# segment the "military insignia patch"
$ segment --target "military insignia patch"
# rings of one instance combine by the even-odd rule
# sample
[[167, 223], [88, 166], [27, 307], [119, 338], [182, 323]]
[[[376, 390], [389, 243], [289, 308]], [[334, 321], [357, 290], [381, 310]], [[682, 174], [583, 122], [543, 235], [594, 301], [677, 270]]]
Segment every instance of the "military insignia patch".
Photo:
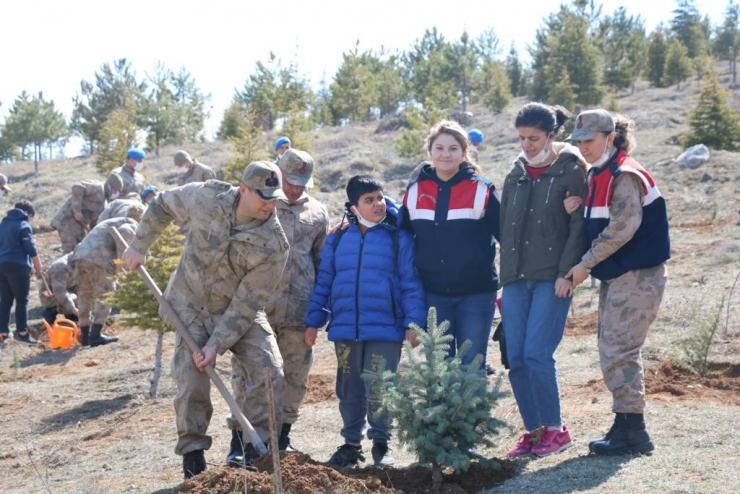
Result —
[[276, 187], [280, 184], [274, 172], [271, 172], [270, 177], [266, 179], [265, 184], [268, 187]]

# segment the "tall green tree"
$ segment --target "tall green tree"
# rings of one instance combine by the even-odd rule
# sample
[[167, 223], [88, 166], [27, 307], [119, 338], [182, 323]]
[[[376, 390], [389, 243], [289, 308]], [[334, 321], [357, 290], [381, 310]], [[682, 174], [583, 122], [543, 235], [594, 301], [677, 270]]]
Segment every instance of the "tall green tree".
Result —
[[672, 39], [668, 46], [665, 62], [663, 78], [663, 85], [668, 86], [675, 84], [680, 91], [680, 83], [690, 77], [693, 72], [691, 60], [688, 56], [688, 49], [677, 39]]
[[659, 26], [650, 36], [648, 43], [648, 60], [646, 68], [646, 75], [651, 85], [659, 88], [664, 87], [663, 77], [664, 73], [666, 58], [668, 50], [668, 44], [665, 38], [662, 28]]
[[689, 121], [690, 131], [681, 142], [685, 148], [698, 144], [703, 144], [714, 149], [722, 149], [732, 151], [740, 151], [740, 116], [728, 105], [728, 94], [720, 85], [716, 74], [710, 73], [705, 78], [705, 82], [699, 95], [697, 105], [689, 114]]
[[448, 76], [445, 55], [448, 43], [436, 27], [426, 31], [421, 38], [416, 40], [410, 50], [404, 53], [404, 79], [408, 85], [410, 95], [415, 102], [420, 104], [428, 110], [435, 109], [446, 109], [455, 106], [457, 102], [457, 89], [455, 84]]
[[[475, 42], [465, 30], [459, 39], [446, 45], [444, 52], [444, 77], [454, 86], [457, 97], [457, 104], [464, 113], [467, 109], [475, 84], [474, 78], [479, 67], [480, 50]], [[488, 31], [490, 45], [496, 46], [498, 42], [493, 31]]]
[[523, 81], [523, 68], [516, 48], [512, 42], [509, 52], [504, 63], [504, 67], [510, 82], [510, 93], [515, 97], [520, 95]]
[[97, 168], [101, 173], [106, 175], [113, 169], [124, 163], [126, 159], [127, 150], [136, 144], [137, 138], [136, 109], [132, 101], [124, 106], [117, 108], [110, 112], [100, 131], [98, 152], [95, 160]]
[[740, 54], [740, 6], [733, 1], [735, 0], [729, 0], [722, 25], [718, 28], [716, 37], [714, 41], [714, 51], [720, 58], [729, 62], [733, 86], [737, 81], [737, 74], [736, 63], [737, 59]]
[[673, 35], [687, 48], [687, 56], [692, 59], [698, 56], [706, 54], [708, 49], [709, 34], [709, 29], [707, 23], [703, 21], [699, 12], [696, 6], [695, 0], [676, 0], [677, 7], [673, 12], [673, 17], [670, 22], [670, 28]]
[[647, 48], [644, 23], [640, 16], [629, 16], [624, 7], [620, 7], [610, 16], [604, 17], [599, 24], [596, 39], [600, 47], [604, 61], [603, 81], [608, 87], [619, 90], [632, 87], [644, 68], [647, 57]]
[[499, 61], [491, 60], [484, 61], [481, 71], [484, 77], [489, 83], [487, 89], [481, 97], [482, 101], [489, 110], [496, 114], [501, 113], [510, 102], [512, 97], [511, 88], [511, 83], [503, 63]]
[[54, 102], [45, 100], [42, 92], [32, 96], [24, 91], [14, 102], [10, 110], [4, 126], [4, 134], [7, 138], [21, 149], [22, 158], [27, 158], [26, 150], [30, 146], [32, 150], [35, 168], [35, 172], [38, 173], [38, 163], [42, 156], [42, 147], [48, 145], [51, 151], [57, 145], [63, 145], [70, 134], [69, 128], [62, 113], [56, 110]]
[[172, 75], [172, 83], [175, 100], [179, 106], [183, 108], [184, 112], [182, 123], [183, 128], [182, 133], [185, 142], [192, 142], [201, 141], [205, 138], [204, 134], [205, 122], [210, 116], [208, 109], [208, 103], [211, 99], [211, 95], [202, 92], [192, 75], [183, 66], [178, 71]]
[[351, 51], [342, 54], [342, 62], [338, 69], [330, 86], [331, 97], [330, 102], [330, 107], [335, 125], [336, 124], [374, 120], [373, 109], [379, 98], [378, 88], [374, 74], [374, 70], [380, 64], [370, 51], [360, 53], [358, 41]]
[[99, 142], [101, 129], [110, 114], [114, 109], [133, 107], [136, 111], [137, 119], [141, 118], [140, 111], [143, 102], [146, 86], [145, 82], [138, 82], [130, 63], [125, 58], [116, 60], [111, 64], [103, 64], [99, 71], [95, 73], [94, 82], [81, 81], [80, 90], [73, 99], [73, 109], [71, 126], [75, 134], [83, 138], [87, 143], [87, 150], [91, 153], [96, 153]]

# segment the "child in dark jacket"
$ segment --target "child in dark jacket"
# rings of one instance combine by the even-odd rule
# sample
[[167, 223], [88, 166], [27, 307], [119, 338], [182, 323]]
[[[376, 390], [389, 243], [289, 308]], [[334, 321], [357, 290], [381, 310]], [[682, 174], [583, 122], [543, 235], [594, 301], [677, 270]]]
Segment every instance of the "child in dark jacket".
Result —
[[409, 327], [413, 323], [421, 327], [425, 326], [426, 316], [424, 290], [414, 264], [414, 242], [410, 233], [399, 229], [400, 213], [394, 202], [384, 197], [381, 183], [370, 176], [355, 176], [348, 182], [347, 190], [350, 227], [327, 236], [315, 286], [304, 321], [306, 325], [306, 344], [315, 345], [318, 328], [324, 326], [329, 318], [328, 339], [334, 342], [338, 363], [336, 388], [343, 425], [341, 433], [346, 442], [332, 456], [328, 463], [345, 468], [363, 460], [361, 441], [366, 420], [370, 423], [367, 435], [373, 442], [372, 455], [375, 465], [389, 465], [394, 462], [387, 449], [390, 438], [390, 420], [387, 415], [378, 413], [380, 399], [370, 381], [362, 378], [363, 373], [377, 372], [383, 360], [385, 369], [396, 372], [404, 339], [417, 344], [415, 334]]

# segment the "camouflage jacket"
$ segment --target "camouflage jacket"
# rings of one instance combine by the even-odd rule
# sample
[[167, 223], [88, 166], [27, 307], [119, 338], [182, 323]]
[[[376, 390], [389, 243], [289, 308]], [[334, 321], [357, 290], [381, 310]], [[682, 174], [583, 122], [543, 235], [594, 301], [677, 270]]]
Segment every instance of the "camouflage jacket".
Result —
[[72, 261], [86, 261], [97, 265], [105, 269], [109, 275], [115, 274], [115, 262], [122, 254], [125, 249], [120, 247], [117, 242], [112, 230], [117, 228], [120, 232], [121, 227], [127, 226], [135, 230], [137, 227], [137, 222], [131, 218], [123, 217], [125, 218], [114, 218], [100, 222], [90, 232], [75, 249], [70, 259]]
[[72, 295], [76, 290], [78, 280], [76, 271], [70, 260], [72, 253], [68, 253], [56, 260], [44, 270], [43, 276], [51, 291], [51, 296], [45, 296], [46, 288], [43, 282], [39, 282], [39, 297], [41, 305], [46, 308], [52, 308], [59, 307], [59, 311], [64, 314], [69, 314], [73, 312], [75, 305]]
[[204, 182], [211, 179], [215, 179], [216, 175], [213, 169], [195, 160], [192, 167], [188, 171], [182, 175], [178, 176], [178, 185], [180, 186], [195, 182]]
[[291, 205], [285, 200], [278, 200], [277, 213], [290, 245], [290, 252], [285, 270], [267, 311], [269, 323], [275, 327], [304, 326], [303, 319], [306, 315], [310, 297], [314, 288], [316, 275], [320, 262], [320, 256], [326, 239], [329, 226], [329, 217], [326, 208], [317, 200], [304, 193], [295, 204]]
[[142, 202], [136, 198], [129, 199], [117, 199], [109, 203], [100, 215], [98, 219], [101, 222], [112, 218], [125, 217], [128, 215], [128, 211], [134, 206], [143, 204]]
[[121, 198], [125, 198], [131, 194], [139, 195], [143, 190], [145, 186], [145, 180], [144, 176], [135, 170], [130, 170], [125, 164], [120, 167], [114, 169], [110, 173], [116, 173], [121, 176], [124, 184], [120, 194]]
[[59, 230], [71, 222], [75, 222], [74, 215], [79, 212], [84, 217], [82, 222], [88, 229], [93, 227], [97, 223], [99, 216], [106, 206], [105, 192], [103, 182], [92, 180], [79, 182], [73, 185], [71, 189], [72, 194], [61, 207], [51, 221], [51, 226]]
[[209, 331], [210, 337], [207, 343], [222, 354], [236, 343], [249, 329], [252, 322], [265, 317], [264, 311], [283, 272], [288, 255], [289, 243], [276, 215], [272, 215], [264, 222], [258, 221], [237, 225], [235, 221], [239, 189], [227, 183], [212, 180], [205, 183], [194, 183], [161, 192], [150, 205], [143, 217], [131, 247], [138, 252], [145, 254], [170, 222], [177, 221], [188, 226], [184, 250], [177, 268], [170, 281], [164, 295], [186, 328], [196, 320]]

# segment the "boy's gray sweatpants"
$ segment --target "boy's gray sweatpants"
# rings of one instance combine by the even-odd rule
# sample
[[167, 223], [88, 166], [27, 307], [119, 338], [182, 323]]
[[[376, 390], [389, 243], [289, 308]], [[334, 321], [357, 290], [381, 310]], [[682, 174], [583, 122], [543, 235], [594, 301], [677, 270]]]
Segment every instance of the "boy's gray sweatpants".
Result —
[[339, 408], [343, 423], [341, 434], [347, 443], [357, 445], [361, 444], [363, 429], [367, 420], [370, 426], [366, 436], [374, 442], [386, 442], [390, 440], [390, 419], [387, 415], [378, 413], [382, 398], [377, 393], [378, 387], [362, 377], [362, 373], [377, 373], [381, 367], [381, 361], [385, 359], [384, 369], [396, 372], [399, 364], [402, 346], [402, 342], [368, 341], [364, 342], [346, 341], [335, 341], [337, 360], [336, 394], [339, 400]]

